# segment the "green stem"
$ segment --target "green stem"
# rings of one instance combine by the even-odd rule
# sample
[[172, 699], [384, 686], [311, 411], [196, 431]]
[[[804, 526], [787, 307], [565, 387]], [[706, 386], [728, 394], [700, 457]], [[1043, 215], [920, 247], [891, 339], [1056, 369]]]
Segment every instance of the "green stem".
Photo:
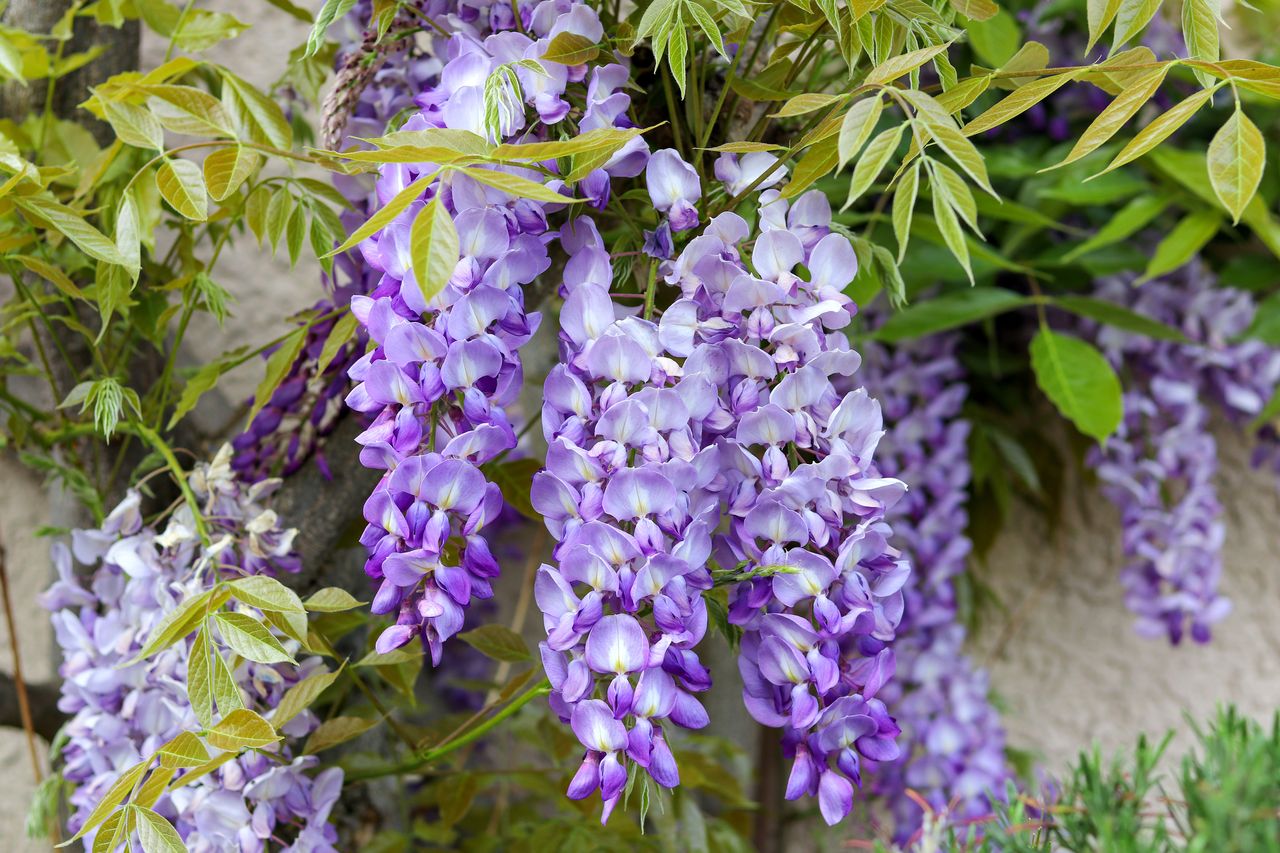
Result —
[[173, 30], [167, 47], [164, 59], [166, 63], [171, 60], [174, 51], [176, 47], [176, 39], [180, 34], [186, 19], [194, 4], [194, 0], [187, 0], [181, 11]]
[[187, 474], [178, 461], [172, 450], [159, 434], [144, 424], [122, 424], [119, 428], [123, 431], [131, 431], [150, 444], [163, 458], [176, 480], [186, 502], [191, 510], [196, 531], [205, 546], [211, 545], [211, 541], [199, 503], [187, 479]]
[[681, 127], [681, 122], [677, 119], [678, 114], [674, 94], [672, 87], [671, 73], [662, 74], [659, 70], [663, 80], [664, 93], [671, 122], [673, 137], [676, 147], [682, 154], [686, 154]]
[[643, 312], [643, 318], [647, 321], [652, 320], [656, 295], [657, 274], [659, 265], [657, 260], [653, 260], [650, 265], [648, 282], [646, 287]]
[[355, 769], [347, 775], [347, 781], [362, 781], [389, 776], [413, 773], [425, 766], [434, 762], [475, 741], [518, 712], [532, 700], [548, 694], [552, 689], [546, 678], [511, 702], [494, 716], [452, 741], [425, 751], [410, 759], [396, 764], [365, 769]]

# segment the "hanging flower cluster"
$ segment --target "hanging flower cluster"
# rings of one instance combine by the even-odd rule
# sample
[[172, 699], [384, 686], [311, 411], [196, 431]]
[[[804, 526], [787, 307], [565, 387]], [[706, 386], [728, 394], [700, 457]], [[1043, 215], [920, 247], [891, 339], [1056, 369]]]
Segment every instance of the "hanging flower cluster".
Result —
[[[1136, 614], [1138, 632], [1150, 636], [1166, 635], [1177, 644], [1188, 632], [1196, 642], [1208, 642], [1212, 625], [1227, 614], [1231, 604], [1217, 592], [1222, 572], [1221, 548], [1224, 536], [1220, 506], [1213, 480], [1217, 467], [1217, 445], [1209, 430], [1209, 411], [1204, 401], [1214, 402], [1229, 419], [1243, 427], [1258, 416], [1280, 382], [1280, 352], [1258, 341], [1235, 342], [1250, 326], [1257, 306], [1249, 293], [1217, 285], [1202, 264], [1194, 260], [1172, 275], [1134, 287], [1128, 275], [1100, 280], [1096, 294], [1180, 330], [1190, 342], [1154, 340], [1105, 326], [1094, 329], [1097, 343], [1114, 365], [1128, 376], [1124, 420], [1116, 436], [1089, 456], [1107, 495], [1121, 512], [1124, 552], [1129, 561], [1123, 575], [1127, 606]], [[1269, 432], [1263, 434], [1254, 462], [1267, 463], [1276, 445]]]
[[[231, 441], [235, 451], [233, 466], [240, 475], [253, 481], [275, 475], [288, 477], [313, 456], [327, 477], [328, 469], [320, 445], [336, 425], [349, 384], [347, 371], [367, 346], [367, 333], [361, 328], [349, 343], [344, 343], [322, 368], [320, 361], [336, 325], [335, 308], [373, 290], [381, 276], [353, 252], [334, 257], [332, 274], [322, 276], [329, 294], [314, 305], [309, 314], [322, 319], [305, 329], [306, 339], [281, 384], [243, 432]], [[370, 20], [372, 3], [362, 0], [346, 15], [337, 61], [340, 77], [368, 67], [367, 78], [347, 86], [351, 101], [343, 110], [326, 111], [326, 119], [342, 121], [340, 132], [345, 135], [337, 148], [369, 147], [358, 140], [382, 135], [393, 118], [414, 107], [414, 98], [439, 71], [439, 61], [421, 56], [407, 44], [373, 57], [364, 49], [375, 34], [364, 27]], [[353, 231], [374, 213], [379, 203], [369, 176], [337, 174], [332, 182], [349, 204], [338, 216], [346, 231]]]
[[[68, 827], [76, 832], [124, 770], [148, 758], [179, 733], [202, 730], [188, 699], [186, 685], [191, 641], [182, 641], [142, 661], [134, 659], [167, 615], [219, 579], [297, 570], [292, 530], [284, 529], [265, 503], [278, 481], [245, 486], [236, 480], [230, 466], [230, 448], [225, 448], [212, 463], [197, 467], [189, 480], [210, 526], [211, 546], [201, 546], [188, 506], [177, 509], [162, 532], [144, 524], [139, 493], [130, 492], [99, 529], [74, 531], [70, 549], [59, 543], [52, 552], [59, 579], [41, 598], [52, 614], [56, 636], [63, 653], [61, 710], [73, 716], [64, 729], [63, 776], [76, 787], [69, 800], [75, 810]], [[286, 743], [271, 757], [258, 750], [244, 753], [188, 785], [177, 786], [160, 796], [152, 808], [175, 826], [190, 851], [264, 850], [268, 840], [288, 839], [290, 851], [333, 851], [338, 836], [327, 820], [342, 786], [343, 770], [333, 767], [314, 774], [318, 758], [299, 755]], [[232, 674], [245, 706], [268, 716], [289, 687], [322, 668], [320, 658], [303, 658], [298, 665], [243, 663]], [[281, 732], [292, 739], [307, 735], [319, 722], [310, 711], [303, 711], [285, 724]], [[93, 570], [86, 578], [73, 567], [73, 560]], [[84, 836], [88, 849], [101, 825]]]
[[[556, 567], [543, 567], [537, 592], [549, 636], [542, 649], [556, 708], [588, 751], [569, 793], [580, 798], [600, 788], [606, 818], [622, 793], [628, 758], [668, 788], [679, 780], [660, 725], [704, 726], [707, 716], [691, 694], [709, 687], [709, 675], [692, 649], [706, 629], [706, 608], [699, 594], [716, 580], [708, 569], [713, 551], [730, 579], [738, 579], [728, 618], [745, 629], [740, 662], [748, 711], [763, 724], [780, 727], [794, 763], [787, 797], [817, 794], [824, 817], [833, 824], [849, 813], [860, 757], [892, 760], [898, 730], [876, 693], [893, 671], [890, 643], [900, 616], [908, 565], [889, 544], [884, 512], [903, 492], [902, 482], [880, 476], [871, 458], [881, 433], [879, 407], [862, 389], [841, 395], [832, 383], [854, 373], [860, 361], [841, 331], [855, 309], [843, 292], [857, 269], [848, 238], [830, 232], [830, 209], [821, 193], [806, 193], [792, 206], [771, 189], [758, 197], [760, 230], [746, 256], [752, 228], [734, 212], [719, 215], [655, 273], [680, 293], [656, 321], [611, 301], [609, 256], [589, 219], [577, 220], [561, 238], [571, 258], [565, 274], [560, 363], [546, 380], [543, 426], [549, 446], [547, 469], [535, 482], [535, 503], [559, 541]], [[694, 170], [669, 149], [653, 154], [646, 175], [653, 205], [668, 216], [650, 241], [651, 254], [662, 254], [674, 233], [695, 228], [701, 188]], [[725, 156], [716, 174], [745, 186], [774, 164]], [[605, 699], [594, 698], [594, 683], [606, 679]]]
[[905, 588], [906, 607], [894, 646], [899, 676], [882, 694], [903, 730], [903, 756], [897, 761], [880, 764], [875, 789], [884, 795], [894, 815], [898, 841], [906, 841], [922, 827], [923, 809], [905, 793], [913, 789], [937, 812], [963, 821], [991, 813], [990, 795], [1000, 796], [1012, 775], [1004, 757], [1005, 737], [997, 711], [990, 705], [987, 675], [964, 654], [965, 629], [958, 621], [955, 578], [963, 572], [970, 547], [966, 506], [970, 472], [967, 444], [969, 425], [960, 414], [969, 389], [955, 351], [959, 336], [947, 333], [899, 344], [891, 348], [869, 341], [862, 350], [864, 361], [859, 377], [881, 404], [888, 427], [876, 456], [883, 472], [906, 481], [911, 490], [888, 512], [897, 540], [915, 570]]
[[[365, 505], [367, 573], [380, 584], [373, 603], [374, 613], [396, 614], [396, 623], [380, 636], [376, 647], [384, 652], [421, 637], [438, 665], [443, 642], [460, 630], [468, 603], [492, 595], [491, 580], [500, 570], [482, 533], [502, 506], [502, 494], [479, 467], [513, 450], [517, 437], [506, 413], [523, 383], [519, 350], [536, 329], [540, 315], [526, 311], [523, 288], [550, 267], [547, 205], [497, 189], [462, 172], [452, 172], [432, 182], [404, 213], [360, 245], [364, 259], [382, 277], [369, 296], [352, 298], [352, 310], [378, 346], [351, 366], [350, 377], [359, 383], [347, 397], [348, 406], [374, 418], [360, 438], [362, 464], [387, 472]], [[628, 96], [618, 90], [628, 78], [625, 66], [571, 67], [540, 60], [551, 40], [564, 32], [597, 42], [604, 34], [595, 12], [586, 6], [548, 1], [524, 7], [518, 31], [509, 4], [496, 2], [486, 9], [466, 5], [440, 13], [454, 35], [437, 43], [437, 55], [447, 58], [436, 81], [415, 97], [422, 110], [405, 123], [402, 130], [461, 129], [491, 140], [539, 141], [572, 112], [565, 89], [572, 84], [586, 109], [576, 116], [580, 131], [624, 122]], [[427, 299], [410, 263], [411, 224], [425, 204], [438, 204], [461, 237], [461, 256], [445, 287]], [[429, 163], [384, 165], [376, 183], [382, 204], [436, 168]], [[638, 139], [596, 172], [635, 174], [648, 150]], [[536, 133], [526, 133], [526, 107], [533, 107], [540, 121]], [[537, 175], [520, 167], [497, 171]]]

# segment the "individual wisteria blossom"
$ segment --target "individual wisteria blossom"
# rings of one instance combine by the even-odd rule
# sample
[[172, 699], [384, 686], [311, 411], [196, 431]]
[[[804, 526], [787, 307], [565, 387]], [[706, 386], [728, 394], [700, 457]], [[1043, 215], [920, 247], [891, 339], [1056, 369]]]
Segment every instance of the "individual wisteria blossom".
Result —
[[[343, 409], [342, 398], [350, 387], [347, 371], [367, 346], [367, 334], [362, 328], [350, 343], [344, 344], [321, 371], [319, 361], [337, 321], [336, 309], [349, 303], [352, 296], [370, 293], [382, 277], [355, 252], [335, 256], [332, 274], [322, 276], [328, 293], [312, 307], [310, 315], [320, 318], [305, 329], [306, 340], [280, 385], [243, 433], [233, 439], [235, 469], [244, 477], [259, 479], [274, 475], [287, 476], [298, 470], [311, 456], [327, 475], [328, 469], [320, 444], [335, 427]], [[414, 106], [414, 98], [439, 71], [439, 61], [414, 49], [411, 39], [397, 44], [394, 49], [369, 54], [375, 33], [368, 28], [372, 11], [371, 0], [362, 0], [348, 13], [338, 31], [340, 41], [337, 62], [340, 77], [345, 70], [367, 69], [368, 74], [348, 87], [349, 102], [326, 112], [326, 118], [341, 119], [342, 140], [333, 142], [339, 149], [370, 147], [358, 139], [382, 136], [393, 118]], [[333, 183], [350, 205], [338, 215], [343, 227], [353, 231], [373, 213], [379, 204], [369, 175], [334, 175]]]
[[[1227, 614], [1231, 605], [1218, 591], [1222, 570], [1221, 548], [1224, 533], [1214, 479], [1218, 449], [1210, 430], [1208, 402], [1217, 405], [1227, 418], [1243, 428], [1255, 420], [1280, 383], [1280, 351], [1257, 340], [1238, 340], [1252, 322], [1257, 307], [1248, 292], [1219, 286], [1202, 262], [1194, 260], [1171, 275], [1134, 287], [1131, 276], [1108, 277], [1098, 282], [1097, 295], [1181, 330], [1189, 342], [1155, 340], [1109, 327], [1086, 326], [1109, 359], [1126, 378], [1125, 416], [1117, 435], [1089, 455], [1108, 496], [1120, 510], [1127, 563], [1123, 576], [1126, 602], [1137, 617], [1137, 629], [1145, 635], [1166, 635], [1176, 644], [1188, 633], [1198, 642], [1208, 642], [1212, 625]], [[1264, 463], [1275, 444], [1271, 432], [1262, 433], [1254, 462]]]
[[[761, 230], [744, 258], [753, 231], [737, 213], [721, 213], [657, 272], [678, 294], [656, 322], [612, 302], [608, 254], [590, 220], [579, 219], [561, 240], [569, 254], [561, 319], [561, 360], [545, 382], [543, 425], [549, 448], [546, 472], [535, 479], [534, 501], [558, 541], [555, 566], [543, 567], [537, 597], [548, 633], [542, 656], [553, 686], [552, 705], [572, 726], [586, 752], [569, 794], [579, 798], [600, 789], [606, 818], [617, 802], [631, 761], [667, 788], [679, 781], [661, 723], [704, 726], [706, 715], [692, 694], [708, 688], [710, 677], [692, 648], [705, 631], [707, 611], [699, 593], [713, 583], [711, 556], [738, 583], [728, 618], [745, 629], [740, 659], [747, 709], [763, 724], [780, 727], [794, 763], [787, 797], [817, 794], [824, 817], [833, 824], [849, 812], [862, 756], [883, 761], [897, 757], [897, 727], [876, 694], [893, 671], [890, 643], [902, 611], [902, 592], [910, 567], [889, 544], [884, 512], [904, 492], [902, 482], [881, 476], [871, 459], [881, 431], [879, 407], [862, 389], [839, 395], [832, 380], [852, 375], [860, 362], [841, 331], [855, 309], [843, 292], [857, 269], [848, 238], [830, 231], [830, 207], [819, 193], [805, 194], [792, 207], [772, 190], [759, 197]], [[702, 197], [675, 152], [659, 151], [652, 156], [647, 181], [665, 194], [653, 204], [671, 219], [686, 215], [673, 200]]]
[[[382, 276], [369, 295], [352, 298], [352, 310], [377, 346], [351, 367], [349, 376], [358, 383], [346, 399], [349, 406], [373, 419], [360, 438], [362, 464], [386, 472], [365, 505], [367, 572], [378, 584], [372, 611], [395, 616], [396, 622], [379, 636], [376, 648], [385, 652], [420, 638], [438, 665], [444, 642], [461, 629], [469, 603], [492, 596], [492, 580], [500, 571], [484, 533], [503, 505], [501, 492], [479, 467], [511, 453], [518, 439], [507, 412], [523, 383], [519, 350], [538, 326], [540, 315], [526, 309], [524, 287], [550, 267], [548, 215], [564, 208], [515, 197], [456, 171], [437, 179], [401, 215], [359, 246], [364, 260]], [[543, 141], [563, 122], [582, 128], [627, 127], [626, 67], [616, 64], [568, 67], [539, 60], [553, 37], [566, 32], [596, 41], [603, 33], [595, 12], [582, 4], [548, 1], [521, 7], [518, 27], [509, 4], [443, 6], [431, 12], [453, 35], [437, 38], [433, 52], [445, 61], [437, 76], [414, 98], [420, 109], [401, 128], [408, 132], [438, 128], [470, 131], [491, 141]], [[453, 220], [461, 241], [461, 257], [444, 288], [427, 300], [413, 273], [409, 247], [411, 223], [426, 203], [438, 203]], [[636, 138], [584, 179], [582, 185], [642, 172], [648, 148]], [[383, 205], [414, 181], [437, 170], [433, 164], [394, 164], [382, 167], [375, 189]], [[529, 169], [496, 169], [538, 178]]]
[[[63, 731], [62, 774], [72, 786], [70, 830], [75, 833], [122, 772], [148, 757], [179, 733], [203, 729], [188, 701], [186, 682], [190, 641], [180, 642], [145, 660], [132, 662], [158, 624], [184, 601], [208, 589], [217, 579], [297, 570], [290, 529], [283, 529], [266, 501], [279, 481], [243, 485], [233, 475], [227, 447], [211, 463], [200, 465], [189, 478], [209, 527], [211, 545], [203, 546], [197, 537], [190, 509], [185, 504], [175, 511], [161, 532], [143, 523], [140, 494], [131, 491], [98, 529], [73, 531], [70, 548], [60, 543], [52, 551], [59, 578], [42, 597], [63, 654], [60, 710], [72, 716]], [[319, 722], [311, 711], [303, 711], [282, 727], [288, 740], [263, 752], [247, 752], [192, 783], [162, 794], [153, 809], [173, 823], [189, 851], [262, 851], [269, 844], [298, 852], [335, 850], [336, 832], [327, 820], [342, 788], [341, 768], [318, 770], [318, 758], [299, 754], [291, 742], [308, 734]], [[232, 674], [245, 705], [269, 718], [287, 688], [324, 667], [314, 656], [295, 665], [242, 662]], [[91, 849], [96, 828], [84, 837]], [[296, 642], [283, 641], [295, 653]]]
[[[938, 813], [957, 824], [991, 814], [990, 796], [1003, 794], [1011, 773], [1004, 756], [1005, 736], [998, 714], [989, 699], [988, 676], [964, 654], [965, 629], [959, 621], [955, 584], [970, 550], [966, 505], [970, 474], [967, 443], [970, 425], [960, 414], [969, 388], [956, 354], [957, 334], [940, 334], [887, 347], [869, 340], [862, 350], [864, 362], [858, 375], [881, 404], [887, 429], [876, 454], [882, 471], [905, 481], [910, 490], [889, 512], [897, 543], [910, 559], [914, 572], [904, 588], [905, 608], [894, 646], [898, 677], [881, 693], [902, 729], [902, 754], [898, 760], [878, 764], [874, 787], [884, 797], [895, 818], [895, 838], [904, 843], [921, 829], [924, 811], [906, 792], [913, 789]], [[865, 312], [871, 328], [883, 319], [883, 312]]]

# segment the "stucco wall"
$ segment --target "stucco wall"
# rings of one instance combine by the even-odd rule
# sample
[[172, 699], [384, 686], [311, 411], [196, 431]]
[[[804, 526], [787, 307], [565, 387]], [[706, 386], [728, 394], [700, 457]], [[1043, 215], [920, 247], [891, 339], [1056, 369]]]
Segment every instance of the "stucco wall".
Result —
[[[1280, 573], [1276, 569], [1280, 506], [1271, 477], [1247, 469], [1247, 451], [1235, 436], [1223, 432], [1220, 486], [1227, 527], [1225, 588], [1236, 606], [1209, 646], [1171, 649], [1165, 642], [1137, 638], [1122, 604], [1117, 576], [1121, 560], [1117, 516], [1097, 493], [1071, 484], [1064, 523], [1052, 539], [1032, 511], [1017, 509], [990, 557], [985, 577], [1008, 606], [1008, 615], [990, 612], [973, 650], [992, 670], [995, 687], [1004, 701], [1011, 745], [1038, 753], [1050, 769], [1059, 768], [1090, 740], [1112, 749], [1131, 743], [1139, 732], [1184, 727], [1184, 711], [1203, 719], [1218, 703], [1233, 701], [1248, 713], [1264, 718], [1280, 705], [1280, 621], [1274, 616], [1280, 597]], [[187, 363], [201, 363], [238, 344], [263, 342], [278, 333], [283, 317], [312, 303], [319, 291], [316, 265], [305, 263], [293, 271], [247, 242], [226, 255], [215, 278], [238, 298], [225, 331], [209, 323], [194, 329]], [[33, 599], [49, 576], [46, 543], [33, 539], [34, 529], [49, 522], [51, 510], [40, 482], [0, 455], [0, 529], [8, 546], [27, 675], [40, 680], [52, 674], [51, 631]], [[284, 67], [286, 48], [306, 37], [303, 25], [255, 0], [219, 3], [255, 27], [215, 58], [258, 84], [275, 79]], [[43, 849], [21, 845], [22, 825], [30, 790], [30, 773], [20, 732], [0, 729], [0, 760], [9, 770], [0, 780], [0, 835], [6, 850]], [[258, 365], [250, 365], [223, 382], [224, 400], [206, 407], [202, 421], [217, 424], [228, 412], [226, 401], [244, 399], [260, 376]], [[0, 629], [0, 670], [9, 671], [8, 631]], [[146, 62], [162, 58], [164, 46], [147, 43]]]

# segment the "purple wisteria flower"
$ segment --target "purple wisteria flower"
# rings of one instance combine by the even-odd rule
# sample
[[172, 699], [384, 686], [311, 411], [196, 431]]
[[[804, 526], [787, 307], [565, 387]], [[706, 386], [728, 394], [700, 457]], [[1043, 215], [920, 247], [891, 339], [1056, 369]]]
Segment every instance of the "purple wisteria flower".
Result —
[[[327, 476], [328, 470], [321, 447], [325, 437], [332, 432], [343, 409], [342, 398], [350, 387], [347, 371], [367, 346], [367, 332], [362, 328], [350, 343], [343, 345], [321, 372], [318, 363], [337, 321], [336, 316], [313, 323], [306, 331], [306, 341], [283, 381], [243, 433], [233, 439], [235, 469], [243, 478], [260, 479], [274, 475], [289, 476], [313, 456]], [[338, 149], [371, 147], [359, 139], [383, 136], [390, 121], [404, 111], [414, 108], [414, 97], [439, 73], [440, 61], [415, 49], [413, 40], [406, 40], [401, 48], [384, 54], [369, 80], [356, 92], [344, 124], [345, 136]], [[382, 276], [355, 253], [349, 251], [334, 258], [333, 274], [322, 276], [328, 294], [311, 308], [311, 315], [325, 318], [356, 295], [371, 293]], [[340, 70], [368, 60], [358, 48], [374, 35], [367, 28], [372, 12], [371, 0], [360, 0], [336, 29], [340, 44], [336, 64]], [[379, 203], [369, 175], [335, 175], [332, 182], [350, 204], [338, 217], [347, 230], [354, 230], [372, 215]]]
[[[352, 298], [352, 309], [377, 346], [351, 366], [350, 377], [358, 383], [347, 397], [348, 406], [373, 418], [360, 438], [362, 464], [387, 472], [365, 505], [366, 572], [380, 584], [373, 603], [374, 613], [395, 614], [396, 623], [381, 633], [376, 648], [385, 652], [420, 637], [438, 665], [444, 642], [460, 630], [470, 601], [492, 596], [491, 582], [500, 570], [484, 534], [502, 506], [502, 494], [480, 468], [515, 449], [517, 437], [507, 414], [523, 383], [519, 350], [537, 328], [540, 315], [526, 310], [524, 288], [551, 266], [548, 244], [558, 236], [548, 225], [548, 215], [564, 208], [516, 197], [457, 171], [435, 180], [405, 212], [360, 245], [363, 258], [382, 277], [369, 295]], [[414, 98], [419, 110], [401, 130], [462, 129], [493, 141], [522, 142], [545, 141], [560, 122], [575, 122], [580, 130], [628, 126], [625, 65], [566, 66], [540, 60], [552, 38], [563, 32], [599, 40], [603, 31], [593, 10], [580, 4], [548, 1], [521, 6], [518, 29], [509, 4], [445, 6], [432, 14], [453, 35], [437, 38], [433, 52], [444, 60], [437, 77]], [[413, 274], [409, 248], [410, 225], [425, 203], [438, 202], [453, 220], [461, 241], [461, 256], [446, 286], [427, 301]], [[637, 138], [583, 180], [584, 185], [642, 172], [648, 148]], [[382, 167], [376, 185], [377, 199], [384, 204], [415, 180], [436, 170], [434, 164], [394, 164]], [[506, 167], [498, 169], [541, 181], [535, 170]]]
[[[55, 544], [53, 558], [60, 577], [41, 599], [51, 612], [56, 636], [63, 653], [61, 710], [73, 716], [63, 729], [62, 774], [74, 787], [69, 830], [76, 832], [121, 773], [149, 756], [179, 733], [203, 729], [189, 703], [185, 686], [190, 642], [181, 642], [141, 662], [130, 663], [168, 613], [221, 578], [297, 569], [291, 546], [293, 531], [284, 529], [265, 502], [278, 480], [246, 486], [235, 479], [230, 466], [231, 450], [225, 446], [211, 464], [198, 466], [189, 479], [209, 525], [213, 544], [204, 548], [196, 536], [189, 507], [179, 507], [161, 533], [143, 523], [140, 494], [131, 491], [98, 530], [74, 531], [70, 547]], [[174, 825], [190, 851], [263, 851], [269, 843], [293, 851], [334, 851], [337, 837], [327, 818], [340, 793], [344, 771], [335, 767], [316, 772], [318, 758], [298, 755], [290, 741], [306, 736], [319, 723], [313, 713], [304, 710], [282, 727], [288, 740], [275, 748], [277, 761], [259, 751], [246, 753], [191, 783], [163, 794], [153, 808]], [[268, 717], [289, 687], [324, 667], [314, 656], [291, 666], [242, 662], [232, 674], [245, 705]], [[73, 560], [93, 570], [86, 577], [73, 568]], [[96, 829], [85, 836], [86, 847], [92, 847]], [[282, 638], [286, 648], [295, 653], [298, 644]]]
[[[1251, 324], [1257, 306], [1248, 292], [1219, 286], [1203, 263], [1194, 260], [1171, 275], [1134, 287], [1131, 276], [1108, 277], [1098, 282], [1097, 295], [1181, 330], [1190, 342], [1155, 340], [1104, 326], [1085, 324], [1109, 359], [1126, 377], [1125, 418], [1117, 434], [1089, 457], [1113, 503], [1120, 509], [1127, 565], [1122, 576], [1127, 604], [1137, 617], [1137, 629], [1145, 635], [1165, 634], [1176, 644], [1188, 633], [1198, 642], [1208, 642], [1212, 625], [1228, 613], [1230, 604], [1219, 592], [1223, 530], [1220, 505], [1213, 480], [1217, 465], [1217, 447], [1209, 428], [1208, 400], [1239, 426], [1247, 426], [1260, 414], [1280, 382], [1280, 351], [1256, 340], [1237, 341]], [[1276, 445], [1271, 430], [1263, 430], [1254, 461], [1265, 464]]]
[[[859, 376], [882, 406], [887, 429], [876, 454], [882, 471], [906, 481], [911, 490], [888, 512], [897, 540], [913, 565], [913, 575], [905, 587], [905, 611], [894, 646], [898, 676], [881, 694], [903, 729], [901, 758], [879, 764], [874, 789], [885, 797], [895, 819], [895, 837], [903, 843], [921, 829], [922, 808], [905, 793], [914, 789], [935, 811], [961, 821], [991, 814], [991, 796], [1001, 796], [1012, 775], [1004, 757], [1005, 737], [997, 710], [990, 704], [987, 675], [963, 653], [965, 630], [958, 620], [955, 579], [964, 569], [971, 544], [966, 534], [968, 520], [965, 507], [970, 476], [967, 442], [969, 426], [960, 413], [969, 388], [955, 353], [958, 335], [942, 334], [887, 347], [869, 340], [862, 349], [864, 361]], [[883, 319], [880, 312], [866, 313], [872, 325]]]
[[[841, 332], [855, 309], [843, 292], [857, 269], [850, 241], [830, 231], [830, 209], [821, 193], [806, 193], [792, 206], [773, 190], [759, 197], [761, 231], [749, 247], [752, 229], [736, 212], [719, 214], [657, 276], [679, 292], [657, 322], [613, 304], [609, 256], [590, 220], [581, 217], [561, 234], [571, 260], [564, 279], [560, 361], [545, 383], [543, 426], [549, 446], [547, 470], [535, 480], [534, 501], [557, 540], [557, 567], [545, 566], [539, 576], [538, 600], [548, 633], [542, 656], [553, 686], [552, 705], [572, 726], [587, 752], [569, 793], [576, 798], [600, 789], [606, 819], [619, 797], [631, 761], [662, 786], [679, 781], [661, 724], [705, 726], [706, 714], [692, 694], [708, 688], [711, 678], [693, 648], [706, 630], [706, 608], [699, 593], [712, 585], [715, 564], [736, 580], [729, 619], [745, 628], [740, 660], [747, 708], [760, 723], [784, 728], [784, 742], [795, 761], [787, 796], [816, 795], [830, 824], [849, 813], [861, 757], [889, 761], [897, 755], [897, 726], [875, 694], [893, 672], [890, 644], [899, 620], [908, 565], [890, 545], [883, 513], [903, 494], [902, 482], [881, 476], [871, 458], [882, 431], [878, 406], [863, 390], [839, 394], [832, 381], [852, 375], [860, 362]], [[647, 173], [655, 204], [675, 232], [702, 192], [675, 152], [657, 152]]]

